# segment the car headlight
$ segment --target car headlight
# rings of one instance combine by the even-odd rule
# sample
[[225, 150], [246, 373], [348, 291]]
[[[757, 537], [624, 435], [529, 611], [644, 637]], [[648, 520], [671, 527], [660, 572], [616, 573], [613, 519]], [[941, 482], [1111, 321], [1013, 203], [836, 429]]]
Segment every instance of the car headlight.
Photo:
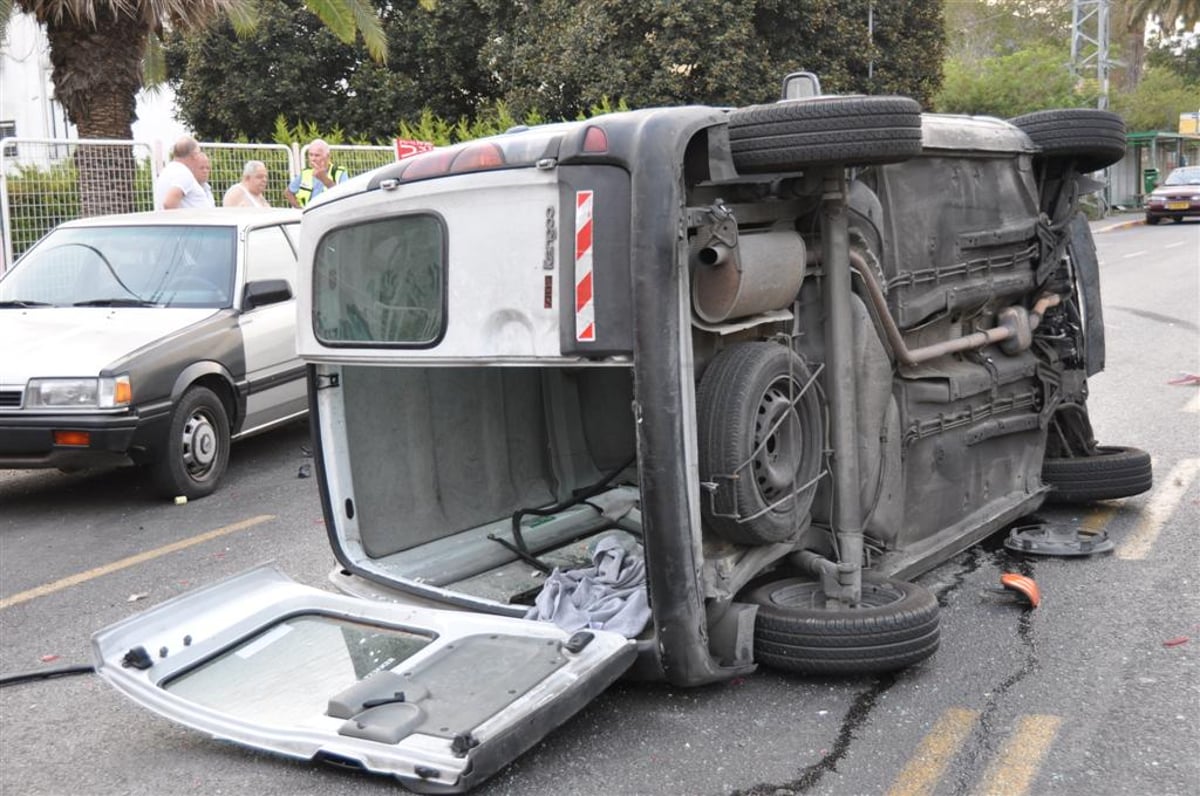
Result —
[[43, 378], [31, 379], [27, 384], [25, 408], [115, 408], [126, 406], [131, 402], [132, 392], [129, 375], [112, 377], [88, 378]]

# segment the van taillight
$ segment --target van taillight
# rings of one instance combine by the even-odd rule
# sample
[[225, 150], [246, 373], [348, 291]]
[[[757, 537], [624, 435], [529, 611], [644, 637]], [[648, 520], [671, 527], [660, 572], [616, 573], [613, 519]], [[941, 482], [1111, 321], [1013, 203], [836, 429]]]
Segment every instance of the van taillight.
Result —
[[603, 129], [593, 126], [588, 128], [585, 134], [582, 150], [588, 153], [602, 153], [607, 152], [608, 147], [607, 136]]
[[402, 179], [409, 180], [435, 176], [447, 173], [458, 152], [454, 150], [437, 150], [413, 157], [408, 165], [400, 175]]
[[448, 170], [452, 173], [458, 173], [497, 167], [505, 165], [505, 160], [502, 150], [496, 144], [488, 143], [481, 143], [467, 147], [457, 154]]

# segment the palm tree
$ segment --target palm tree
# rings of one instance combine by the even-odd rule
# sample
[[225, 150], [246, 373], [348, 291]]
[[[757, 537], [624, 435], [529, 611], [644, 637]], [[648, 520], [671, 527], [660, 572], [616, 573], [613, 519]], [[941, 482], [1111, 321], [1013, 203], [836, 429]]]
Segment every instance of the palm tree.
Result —
[[1200, 0], [1121, 0], [1114, 10], [1113, 18], [1122, 32], [1125, 43], [1125, 66], [1123, 86], [1127, 91], [1136, 88], [1140, 80], [1145, 58], [1145, 37], [1148, 24], [1153, 18], [1166, 33], [1174, 32], [1176, 25], [1182, 25], [1185, 30], [1189, 30], [1200, 21]]
[[[143, 60], [152, 37], [159, 37], [166, 28], [185, 30], [204, 26], [227, 16], [238, 30], [252, 29], [259, 0], [15, 0], [15, 8], [34, 17], [44, 26], [48, 39], [55, 95], [82, 138], [131, 139], [137, 93], [143, 86]], [[130, 147], [86, 147], [76, 150], [76, 166], [79, 174], [82, 211], [86, 216], [132, 210], [135, 167]], [[376, 60], [386, 60], [386, 38], [371, 0], [305, 0], [305, 4], [343, 41], [352, 42], [360, 32], [369, 51]], [[0, 0], [0, 32], [5, 28], [14, 8], [14, 0]]]

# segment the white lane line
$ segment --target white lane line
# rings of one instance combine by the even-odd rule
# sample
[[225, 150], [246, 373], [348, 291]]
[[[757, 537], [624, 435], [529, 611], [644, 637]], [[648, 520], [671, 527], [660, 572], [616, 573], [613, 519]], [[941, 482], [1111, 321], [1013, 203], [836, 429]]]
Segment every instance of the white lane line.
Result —
[[1163, 248], [1165, 249], [1169, 249], [1184, 245], [1188, 241], [1180, 241], [1173, 243], [1164, 245]]
[[1142, 560], [1147, 556], [1165, 523], [1172, 515], [1186, 492], [1200, 471], [1200, 459], [1181, 460], [1163, 479], [1157, 479], [1150, 498], [1143, 508], [1141, 520], [1133, 532], [1116, 551], [1115, 557], [1126, 560]]
[[1127, 258], [1125, 259], [1141, 256], [1147, 254], [1147, 250], [1140, 250], [1123, 255], [1123, 258]]
[[1200, 413], [1200, 392], [1199, 391], [1184, 407], [1182, 411], [1192, 413]]

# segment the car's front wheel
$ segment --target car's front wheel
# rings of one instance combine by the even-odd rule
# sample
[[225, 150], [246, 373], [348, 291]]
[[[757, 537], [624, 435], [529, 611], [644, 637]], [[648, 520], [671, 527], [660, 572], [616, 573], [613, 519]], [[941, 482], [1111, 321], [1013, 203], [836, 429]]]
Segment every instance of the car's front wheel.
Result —
[[214, 491], [228, 464], [230, 447], [230, 426], [226, 408], [218, 396], [207, 387], [193, 386], [183, 394], [172, 415], [167, 437], [152, 471], [156, 487], [166, 497], [182, 496], [192, 499], [207, 496]]
[[1160, 217], [1148, 215], [1145, 218], [1146, 224], [1152, 225], [1156, 225], [1161, 221]]

